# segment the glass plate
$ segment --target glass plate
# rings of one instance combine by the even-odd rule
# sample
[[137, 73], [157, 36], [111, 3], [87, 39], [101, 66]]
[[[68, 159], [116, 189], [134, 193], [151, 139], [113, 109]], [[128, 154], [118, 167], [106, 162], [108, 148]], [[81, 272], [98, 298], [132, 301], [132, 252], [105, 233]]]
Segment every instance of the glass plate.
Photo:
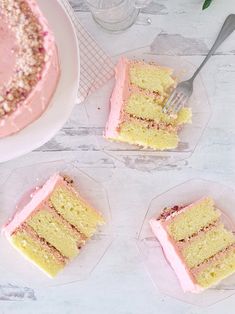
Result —
[[209, 306], [230, 296], [235, 293], [235, 273], [217, 285], [199, 294], [188, 293], [184, 293], [173, 270], [166, 259], [160, 245], [150, 228], [149, 223], [150, 218], [159, 215], [163, 208], [182, 204], [189, 204], [205, 196], [211, 196], [215, 201], [216, 207], [222, 211], [222, 219], [225, 225], [231, 230], [235, 231], [235, 194], [233, 189], [218, 183], [199, 179], [195, 179], [186, 182], [171, 189], [160, 195], [155, 197], [151, 202], [145, 217], [137, 240], [137, 244], [144, 263], [154, 283], [159, 289], [163, 293], [182, 301], [199, 306]]
[[15, 278], [29, 285], [44, 286], [54, 286], [71, 283], [80, 280], [86, 279], [99, 263], [106, 252], [112, 241], [111, 214], [108, 197], [106, 191], [101, 184], [76, 167], [73, 163], [66, 163], [63, 161], [56, 161], [54, 162], [42, 163], [16, 169], [12, 172], [6, 181], [0, 188], [0, 226], [4, 225], [7, 221], [16, 211], [21, 209], [28, 200], [33, 187], [40, 186], [55, 172], [59, 172], [67, 175], [73, 178], [75, 187], [86, 200], [95, 208], [102, 213], [106, 221], [105, 225], [100, 227], [97, 233], [87, 243], [82, 249], [78, 257], [71, 262], [53, 279], [51, 279], [35, 266], [27, 260], [16, 250], [15, 250], [2, 233], [0, 237], [0, 266], [7, 272], [15, 273]]
[[[188, 106], [192, 108], [193, 115], [192, 120], [192, 124], [185, 125], [179, 133], [180, 141], [178, 147], [175, 149], [163, 151], [156, 151], [152, 149], [147, 149], [121, 142], [117, 143], [109, 141], [103, 137], [104, 130], [109, 114], [109, 101], [114, 84], [114, 80], [111, 81], [93, 96], [86, 101], [86, 109], [90, 126], [96, 129], [96, 136], [98, 148], [117, 159], [125, 163], [128, 167], [141, 169], [141, 167], [153, 169], [167, 163], [185, 159], [191, 156], [195, 149], [206, 127], [211, 116], [211, 108], [202, 78], [200, 76], [195, 80], [194, 87], [194, 92], [189, 101]], [[198, 67], [190, 63], [180, 56], [162, 56], [153, 54], [146, 48], [140, 50], [128, 52], [124, 55], [130, 58], [144, 60], [148, 62], [155, 62], [160, 65], [170, 67], [174, 70], [174, 74], [180, 82], [190, 77]], [[96, 102], [94, 105], [94, 98]]]

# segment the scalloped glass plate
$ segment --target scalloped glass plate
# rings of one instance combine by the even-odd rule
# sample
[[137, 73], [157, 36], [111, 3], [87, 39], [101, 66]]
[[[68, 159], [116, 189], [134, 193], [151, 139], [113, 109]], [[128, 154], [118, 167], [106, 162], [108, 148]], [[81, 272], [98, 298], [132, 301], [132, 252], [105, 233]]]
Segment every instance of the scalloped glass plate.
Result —
[[218, 183], [211, 181], [195, 179], [183, 183], [154, 198], [151, 202], [145, 217], [137, 240], [137, 244], [144, 263], [154, 283], [162, 293], [170, 296], [182, 301], [199, 306], [208, 306], [225, 299], [235, 293], [235, 274], [222, 281], [217, 285], [199, 294], [188, 293], [184, 293], [173, 270], [166, 259], [159, 243], [153, 234], [150, 228], [149, 223], [150, 218], [159, 214], [162, 210], [165, 207], [183, 204], [188, 204], [194, 202], [202, 197], [210, 195], [215, 201], [216, 206], [222, 211], [222, 219], [225, 225], [231, 230], [235, 231], [235, 192], [233, 189]]
[[0, 245], [1, 249], [0, 256], [0, 267], [4, 269], [8, 272], [14, 273], [16, 278], [29, 285], [44, 286], [54, 286], [68, 284], [80, 280], [86, 279], [92, 271], [96, 268], [112, 242], [111, 214], [108, 197], [106, 191], [101, 184], [79, 169], [72, 163], [66, 163], [63, 161], [53, 161], [55, 162], [42, 163], [16, 169], [12, 172], [6, 181], [0, 188], [0, 225], [5, 224], [15, 211], [20, 210], [29, 199], [30, 193], [34, 187], [42, 185], [53, 173], [58, 172], [70, 176], [74, 181], [75, 188], [77, 188], [80, 194], [95, 208], [102, 213], [106, 221], [105, 225], [100, 227], [96, 234], [92, 237], [82, 249], [79, 255], [71, 262], [53, 279], [51, 279], [35, 266], [27, 260], [16, 250], [15, 250], [2, 233], [0, 237]]
[[[87, 113], [90, 126], [98, 128], [102, 130], [96, 135], [98, 148], [117, 159], [124, 162], [128, 156], [128, 161], [127, 165], [132, 168], [141, 168], [142, 161], [152, 169], [161, 164], [182, 160], [191, 156], [195, 149], [206, 127], [211, 116], [211, 108], [205, 86], [200, 75], [195, 81], [194, 86], [194, 92], [187, 105], [192, 108], [193, 115], [192, 124], [185, 125], [179, 133], [180, 141], [178, 147], [175, 149], [163, 151], [157, 151], [150, 149], [141, 148], [137, 146], [119, 142], [113, 142], [109, 141], [103, 137], [103, 133], [109, 114], [109, 101], [115, 81], [111, 81], [91, 98], [87, 100], [85, 108]], [[180, 81], [189, 78], [198, 67], [186, 61], [183, 57], [177, 56], [162, 56], [153, 54], [145, 49], [127, 52], [125, 55], [132, 59], [140, 59], [149, 62], [153, 61], [160, 65], [170, 67], [174, 70], [174, 74]], [[96, 105], [94, 105], [94, 99], [96, 99]]]

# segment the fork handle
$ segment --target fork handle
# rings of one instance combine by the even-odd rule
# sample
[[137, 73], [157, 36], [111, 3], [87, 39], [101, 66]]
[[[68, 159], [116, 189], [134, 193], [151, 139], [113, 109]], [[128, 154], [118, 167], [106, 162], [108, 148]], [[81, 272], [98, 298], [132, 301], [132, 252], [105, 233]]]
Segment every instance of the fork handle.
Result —
[[226, 19], [217, 37], [215, 42], [204, 60], [191, 78], [192, 79], [189, 79], [193, 81], [200, 71], [205, 64], [208, 60], [214, 53], [217, 49], [227, 38], [235, 29], [235, 14], [230, 14]]

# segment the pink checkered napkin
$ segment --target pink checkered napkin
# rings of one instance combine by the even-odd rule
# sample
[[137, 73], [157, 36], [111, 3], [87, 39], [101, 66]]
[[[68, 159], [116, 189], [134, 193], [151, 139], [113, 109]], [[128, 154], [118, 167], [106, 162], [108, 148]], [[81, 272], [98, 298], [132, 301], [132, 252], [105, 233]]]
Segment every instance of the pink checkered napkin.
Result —
[[67, 0], [60, 0], [63, 5], [74, 23], [77, 31], [77, 35], [79, 40], [81, 70], [80, 77], [80, 84], [78, 92], [78, 99], [81, 103], [90, 93], [95, 91], [109, 80], [114, 74], [114, 65], [112, 62], [110, 57], [108, 56], [88, 33], [80, 23], [75, 15], [73, 10], [71, 6]]

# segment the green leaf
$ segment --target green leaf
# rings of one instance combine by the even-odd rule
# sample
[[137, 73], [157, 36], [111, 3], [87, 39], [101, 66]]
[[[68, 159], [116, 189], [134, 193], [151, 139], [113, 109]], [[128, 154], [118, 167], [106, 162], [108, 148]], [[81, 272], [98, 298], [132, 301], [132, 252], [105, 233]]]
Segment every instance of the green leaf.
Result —
[[208, 8], [212, 2], [214, 0], [205, 0], [204, 5], [203, 3], [203, 8], [202, 9], [204, 10]]

